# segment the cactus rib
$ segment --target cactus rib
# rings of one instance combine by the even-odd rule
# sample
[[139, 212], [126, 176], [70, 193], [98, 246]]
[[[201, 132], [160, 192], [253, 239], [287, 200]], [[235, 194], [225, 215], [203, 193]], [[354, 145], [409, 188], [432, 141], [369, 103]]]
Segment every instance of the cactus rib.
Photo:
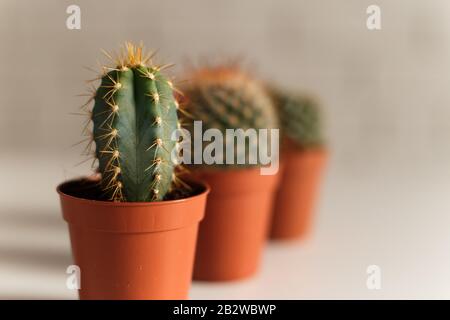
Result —
[[142, 48], [127, 43], [125, 58], [119, 59], [116, 66], [107, 70], [95, 95], [95, 103], [92, 114], [93, 128], [93, 135], [96, 146], [95, 154], [99, 162], [99, 170], [102, 176], [101, 184], [104, 192], [111, 200], [136, 202], [143, 201], [161, 201], [171, 188], [174, 174], [174, 165], [171, 160], [171, 152], [176, 142], [170, 140], [172, 131], [176, 129], [178, 121], [177, 110], [171, 82], [160, 72], [163, 67], [145, 65], [149, 58], [143, 58]]

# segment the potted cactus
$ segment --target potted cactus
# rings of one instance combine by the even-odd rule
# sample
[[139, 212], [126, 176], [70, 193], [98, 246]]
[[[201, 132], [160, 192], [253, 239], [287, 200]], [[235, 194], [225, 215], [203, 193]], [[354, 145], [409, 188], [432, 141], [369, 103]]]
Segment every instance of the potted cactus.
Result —
[[142, 47], [128, 43], [115, 61], [115, 65], [106, 68], [101, 77], [101, 82], [92, 99], [95, 103], [90, 115], [93, 125], [92, 137], [95, 144], [95, 156], [98, 161], [99, 178], [83, 178], [62, 183], [57, 189], [60, 197], [64, 219], [68, 222], [74, 262], [81, 270], [81, 288], [79, 292], [80, 299], [186, 299], [191, 281], [198, 224], [203, 217], [208, 187], [203, 183], [191, 181], [181, 182], [177, 177], [177, 167], [171, 159], [171, 152], [178, 142], [171, 140], [171, 135], [179, 124], [177, 113], [178, 104], [174, 97], [171, 83], [162, 72], [163, 67], [151, 64], [150, 56], [145, 55]]
[[[200, 226], [194, 269], [194, 279], [209, 281], [225, 281], [248, 277], [257, 271], [270, 220], [271, 209], [278, 179], [277, 175], [261, 175], [261, 164], [259, 160], [253, 165], [248, 161], [243, 164], [229, 163], [195, 165], [191, 166], [193, 173], [207, 182], [212, 187], [208, 200], [205, 217]], [[226, 138], [226, 130], [231, 129], [273, 129], [278, 127], [278, 120], [270, 97], [259, 83], [237, 67], [220, 66], [197, 69], [183, 90], [187, 112], [192, 116], [185, 121], [190, 121], [190, 127], [194, 126], [196, 121], [201, 121], [203, 132], [212, 129], [220, 132], [225, 137], [223, 153], [228, 151], [233, 142]], [[244, 153], [246, 160], [250, 158], [251, 145], [246, 145]]]
[[280, 119], [282, 131], [281, 161], [282, 165], [280, 186], [276, 198], [271, 227], [271, 239], [297, 239], [307, 234], [310, 229], [321, 175], [327, 154], [322, 133], [320, 110], [317, 101], [311, 97], [274, 90], [272, 94]]

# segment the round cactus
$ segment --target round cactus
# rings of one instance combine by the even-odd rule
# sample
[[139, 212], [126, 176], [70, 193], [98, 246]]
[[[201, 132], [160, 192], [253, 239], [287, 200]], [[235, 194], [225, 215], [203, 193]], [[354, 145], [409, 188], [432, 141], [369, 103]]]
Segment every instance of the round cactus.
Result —
[[282, 134], [300, 147], [307, 148], [317, 147], [322, 145], [323, 141], [320, 110], [317, 101], [311, 97], [298, 94], [292, 94], [275, 90], [272, 93], [274, 102], [277, 108], [282, 128]]
[[[192, 76], [188, 85], [185, 86], [184, 91], [186, 108], [191, 114], [189, 122], [201, 120], [203, 131], [210, 129], [219, 129], [225, 137], [226, 135], [226, 129], [271, 129], [279, 127], [273, 103], [262, 85], [247, 74], [236, 68], [226, 67], [217, 67], [213, 68], [205, 68], [197, 70]], [[244, 158], [248, 159], [248, 154], [252, 148], [248, 145], [245, 149], [246, 154]], [[226, 146], [233, 141], [225, 141]]]
[[174, 97], [172, 84], [161, 72], [163, 67], [150, 64], [150, 56], [144, 56], [142, 46], [135, 46], [131, 44], [126, 44], [126, 50], [117, 61], [115, 66], [107, 69], [101, 80], [101, 84], [95, 94], [95, 104], [91, 114], [93, 125], [93, 137], [96, 146], [95, 154], [99, 162], [99, 169], [102, 189], [109, 198], [116, 201], [126, 201], [135, 202], [163, 200], [164, 196], [169, 192], [174, 178], [174, 165], [171, 160], [171, 152], [177, 142], [171, 141], [171, 134], [177, 128], [178, 122], [177, 112], [178, 104]]

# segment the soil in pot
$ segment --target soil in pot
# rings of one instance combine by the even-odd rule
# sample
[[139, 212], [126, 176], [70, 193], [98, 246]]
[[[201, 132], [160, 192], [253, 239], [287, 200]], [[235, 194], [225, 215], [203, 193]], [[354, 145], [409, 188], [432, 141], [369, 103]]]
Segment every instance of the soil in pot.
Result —
[[327, 156], [327, 152], [323, 149], [304, 149], [292, 148], [283, 152], [281, 159], [283, 165], [280, 174], [282, 176], [276, 198], [273, 213], [270, 235], [272, 239], [285, 240], [298, 239], [304, 237], [310, 232], [313, 222], [315, 206], [317, 201], [322, 173]]
[[191, 281], [198, 225], [204, 214], [206, 199], [209, 188], [204, 184], [191, 182], [195, 191], [189, 198], [156, 202], [114, 202], [92, 200], [99, 196], [97, 182], [88, 180], [74, 180], [62, 184], [58, 187], [64, 219], [68, 222], [74, 262], [81, 269], [81, 288], [79, 292], [80, 299], [187, 299]]
[[258, 270], [261, 256], [267, 235], [274, 195], [278, 179], [278, 175], [261, 175], [259, 169], [253, 168], [249, 169], [229, 170], [215, 170], [203, 171], [195, 173], [211, 186], [211, 192], [208, 199], [205, 218], [200, 225], [194, 269], [194, 280], [221, 281], [235, 280], [251, 276]]

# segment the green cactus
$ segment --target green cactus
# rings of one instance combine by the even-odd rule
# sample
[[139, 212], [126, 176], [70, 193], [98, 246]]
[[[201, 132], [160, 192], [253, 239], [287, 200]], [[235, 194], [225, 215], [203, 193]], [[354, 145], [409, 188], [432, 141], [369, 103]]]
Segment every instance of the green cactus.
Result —
[[[219, 129], [225, 137], [225, 129], [272, 129], [278, 127], [278, 121], [272, 101], [262, 85], [243, 72], [233, 67], [217, 67], [213, 68], [206, 68], [198, 70], [192, 77], [189, 83], [183, 90], [185, 97], [186, 108], [191, 114], [190, 122], [197, 120], [201, 120], [204, 131], [208, 129]], [[251, 149], [247, 144], [245, 159], [248, 159], [248, 154]], [[226, 145], [232, 141], [225, 141]]]
[[96, 146], [95, 154], [99, 162], [99, 171], [101, 175], [101, 187], [110, 200], [132, 202], [155, 201], [163, 200], [171, 188], [174, 178], [174, 165], [171, 159], [171, 152], [177, 142], [171, 141], [171, 135], [178, 125], [178, 119], [177, 114], [178, 104], [173, 94], [172, 83], [160, 72], [164, 67], [145, 64], [150, 61], [150, 56], [143, 57], [142, 46], [138, 47], [131, 44], [126, 44], [126, 52], [118, 60], [113, 68], [107, 68], [107, 72], [101, 77], [101, 84], [95, 94], [95, 104], [92, 111], [93, 131], [93, 137]]
[[309, 96], [297, 94], [292, 94], [278, 90], [273, 90], [272, 95], [275, 105], [277, 108], [282, 128], [282, 135], [292, 141], [298, 146], [302, 148], [312, 148], [321, 146], [324, 143], [322, 134], [321, 117], [319, 106], [316, 100]]

